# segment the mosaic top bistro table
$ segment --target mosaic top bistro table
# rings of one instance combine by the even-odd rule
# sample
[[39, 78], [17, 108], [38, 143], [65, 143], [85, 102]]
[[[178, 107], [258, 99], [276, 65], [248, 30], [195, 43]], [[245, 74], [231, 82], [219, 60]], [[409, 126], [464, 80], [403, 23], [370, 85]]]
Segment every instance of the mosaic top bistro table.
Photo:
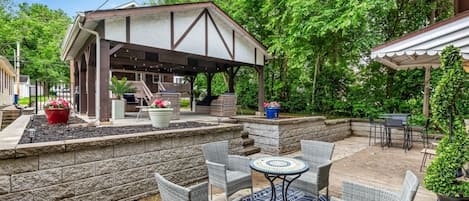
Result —
[[[255, 159], [250, 162], [251, 169], [255, 170], [264, 174], [264, 175], [271, 185], [271, 200], [276, 200], [276, 193], [275, 186], [273, 182], [277, 179], [282, 179], [282, 192], [283, 200], [286, 201], [288, 188], [292, 182], [301, 176], [301, 174], [309, 170], [309, 167], [307, 163], [303, 161], [297, 159], [285, 157], [263, 157], [261, 158]], [[286, 176], [297, 175], [290, 180]]]

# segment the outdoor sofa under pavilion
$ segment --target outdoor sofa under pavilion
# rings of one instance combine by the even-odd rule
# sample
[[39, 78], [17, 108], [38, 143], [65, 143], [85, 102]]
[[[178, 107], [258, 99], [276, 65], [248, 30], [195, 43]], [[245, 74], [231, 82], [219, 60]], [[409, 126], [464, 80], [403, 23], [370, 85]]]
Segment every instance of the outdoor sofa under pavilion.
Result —
[[197, 74], [203, 74], [208, 78], [207, 95], [211, 96], [211, 81], [215, 73], [226, 72], [229, 76], [229, 82], [228, 93], [234, 93], [234, 79], [240, 67], [245, 66], [255, 68], [258, 74], [258, 110], [262, 111], [264, 98], [263, 67], [269, 58], [266, 47], [262, 44], [216, 5], [212, 2], [201, 2], [169, 5], [142, 7], [133, 7], [116, 9], [89, 11], [79, 14], [67, 31], [61, 50], [61, 58], [70, 62], [71, 90], [77, 88], [79, 92], [79, 113], [95, 118], [99, 121], [108, 121], [111, 115], [110, 106], [109, 77], [115, 72], [125, 72], [138, 74], [141, 79], [147, 79], [146, 74], [177, 75], [189, 77], [192, 92], [194, 79]]

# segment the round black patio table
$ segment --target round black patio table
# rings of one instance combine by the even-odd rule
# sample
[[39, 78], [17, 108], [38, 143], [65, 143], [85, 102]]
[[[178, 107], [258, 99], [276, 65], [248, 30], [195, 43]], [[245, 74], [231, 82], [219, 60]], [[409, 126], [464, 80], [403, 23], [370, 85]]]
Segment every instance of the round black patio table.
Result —
[[[301, 176], [301, 174], [309, 170], [309, 167], [307, 163], [303, 161], [297, 159], [285, 157], [264, 157], [253, 160], [251, 160], [250, 165], [251, 169], [263, 173], [266, 178], [270, 183], [271, 187], [271, 201], [276, 201], [276, 191], [275, 186], [273, 182], [277, 179], [282, 179], [282, 197], [284, 201], [288, 200], [287, 199], [287, 192], [289, 187], [292, 182]], [[287, 177], [292, 175], [298, 175], [289, 180]]]

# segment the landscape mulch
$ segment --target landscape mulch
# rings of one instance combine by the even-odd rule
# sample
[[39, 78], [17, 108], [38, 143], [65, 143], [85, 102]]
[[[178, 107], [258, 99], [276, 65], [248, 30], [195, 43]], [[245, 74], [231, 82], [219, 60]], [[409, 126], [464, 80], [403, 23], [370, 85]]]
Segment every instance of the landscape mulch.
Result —
[[[71, 116], [67, 124], [63, 124], [51, 125], [47, 124], [47, 118], [43, 115], [37, 115], [32, 122], [29, 123], [19, 143], [21, 144], [45, 142], [87, 138], [107, 136], [115, 135], [128, 134], [156, 131], [178, 129], [214, 126], [213, 124], [194, 122], [186, 122], [170, 123], [169, 127], [165, 128], [155, 128], [150, 125], [125, 126], [119, 127], [115, 126], [109, 127], [96, 127], [86, 123], [86, 122], [79, 118]], [[29, 136], [28, 128], [32, 128], [36, 129], [35, 136], [31, 139]]]

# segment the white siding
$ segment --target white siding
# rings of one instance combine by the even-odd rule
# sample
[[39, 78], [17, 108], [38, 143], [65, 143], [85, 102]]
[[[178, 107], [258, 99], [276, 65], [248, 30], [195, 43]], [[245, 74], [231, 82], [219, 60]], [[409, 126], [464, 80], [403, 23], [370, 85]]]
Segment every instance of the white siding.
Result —
[[[207, 16], [208, 26], [208, 43], [207, 56], [217, 58], [228, 60], [232, 60], [230, 53], [233, 54], [233, 30], [235, 30], [235, 61], [251, 64], [255, 64], [254, 57], [254, 49], [257, 45], [251, 39], [247, 39], [236, 27], [227, 20], [222, 18], [216, 11], [209, 9], [211, 15], [220, 32], [221, 36], [218, 33], [209, 17]], [[170, 12], [165, 12], [149, 15], [139, 15], [130, 17], [130, 43], [163, 49], [171, 50], [171, 16]], [[181, 41], [175, 49], [176, 51], [205, 56], [206, 48], [205, 43], [206, 27], [205, 20], [206, 16], [204, 14], [195, 25]], [[196, 9], [189, 11], [184, 11], [174, 12], [174, 43], [177, 43], [195, 20], [203, 11], [203, 9]], [[105, 38], [112, 41], [126, 42], [126, 17], [121, 17], [117, 18], [105, 19]], [[264, 55], [260, 47], [258, 47], [256, 64], [263, 65], [264, 61]], [[225, 41], [228, 51], [223, 42], [222, 36]]]
[[[212, 57], [220, 58], [228, 60], [231, 60], [231, 57], [222, 40], [212, 23], [209, 20], [208, 32], [208, 36], [209, 40], [208, 45], [208, 55]], [[224, 42], [231, 43], [232, 39], [231, 38], [228, 42], [226, 37]], [[217, 26], [219, 26], [218, 23]]]
[[114, 18], [106, 19], [105, 22], [105, 38], [109, 40], [112, 40], [122, 42], [126, 42], [126, 21], [125, 17], [120, 17], [118, 18]]
[[156, 15], [134, 16], [131, 17], [130, 34], [130, 39], [131, 43], [147, 46], [160, 48], [165, 49], [170, 49], [170, 14], [171, 13], [167, 12]]
[[254, 46], [250, 45], [246, 40], [238, 35], [236, 35], [235, 41], [236, 45], [235, 43], [236, 60], [239, 61], [247, 63], [254, 64]]
[[[179, 45], [176, 49], [176, 51], [178, 51], [190, 53], [200, 55], [205, 55], [205, 20], [203, 16], [202, 18], [192, 29], [186, 36]], [[189, 27], [182, 28], [182, 25], [180, 24], [181, 20], [175, 19], [175, 30], [179, 30], [186, 29]], [[175, 37], [175, 43], [179, 38], [180, 37]], [[197, 17], [195, 12], [193, 17], [194, 19]]]

